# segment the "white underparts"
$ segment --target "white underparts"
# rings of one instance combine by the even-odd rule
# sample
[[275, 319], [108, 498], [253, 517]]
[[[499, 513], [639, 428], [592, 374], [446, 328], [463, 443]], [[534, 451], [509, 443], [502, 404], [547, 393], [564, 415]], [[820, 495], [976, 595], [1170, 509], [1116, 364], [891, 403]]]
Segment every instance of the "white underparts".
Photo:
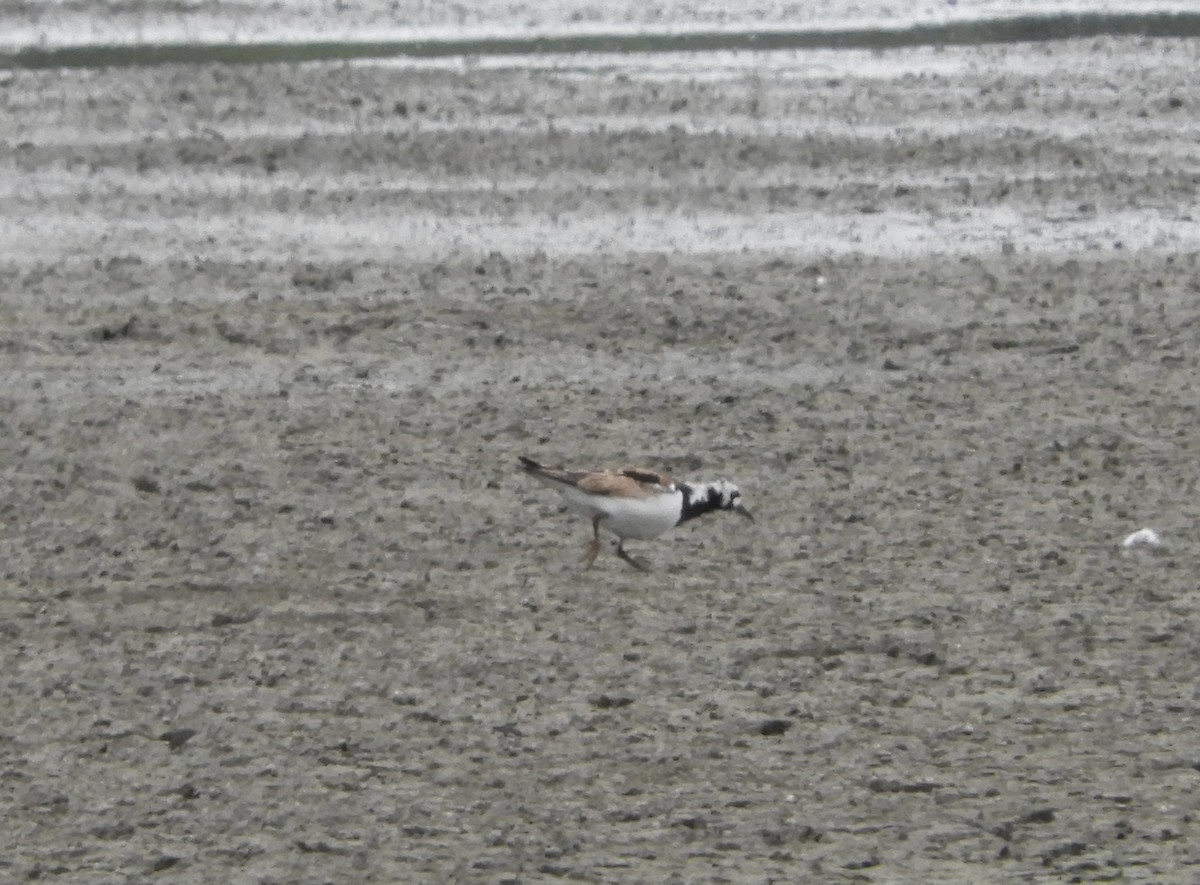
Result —
[[555, 486], [571, 507], [591, 519], [599, 516], [601, 526], [621, 539], [648, 540], [660, 536], [679, 523], [683, 500], [682, 492], [676, 489], [664, 493], [635, 498], [591, 494], [577, 488], [568, 486]]

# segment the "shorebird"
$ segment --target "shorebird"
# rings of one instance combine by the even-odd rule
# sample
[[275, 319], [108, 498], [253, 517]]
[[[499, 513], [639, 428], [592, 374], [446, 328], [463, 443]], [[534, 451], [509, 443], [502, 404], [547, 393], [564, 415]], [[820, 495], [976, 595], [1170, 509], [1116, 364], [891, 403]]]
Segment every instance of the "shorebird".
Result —
[[658, 537], [677, 525], [710, 512], [720, 510], [732, 511], [753, 521], [753, 517], [743, 504], [741, 493], [736, 485], [726, 480], [690, 483], [676, 481], [663, 474], [644, 468], [628, 467], [616, 469], [576, 470], [545, 466], [530, 458], [520, 456], [520, 469], [558, 491], [571, 507], [591, 519], [594, 537], [588, 543], [583, 559], [590, 569], [601, 549], [600, 531], [602, 527], [618, 537], [616, 553], [625, 562], [640, 570], [648, 570], [646, 565], [628, 554], [622, 545], [626, 539], [649, 540]]

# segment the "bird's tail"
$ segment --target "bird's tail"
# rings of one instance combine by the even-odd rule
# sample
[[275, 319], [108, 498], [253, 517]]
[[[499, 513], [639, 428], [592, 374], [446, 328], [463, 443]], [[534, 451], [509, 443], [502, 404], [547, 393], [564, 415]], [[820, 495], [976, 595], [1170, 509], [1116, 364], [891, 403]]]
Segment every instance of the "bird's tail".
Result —
[[531, 458], [524, 456], [518, 456], [520, 467], [524, 472], [531, 473], [538, 473], [547, 469], [538, 462]]
[[546, 466], [530, 458], [523, 456], [518, 456], [520, 469], [527, 474], [546, 483], [570, 486], [574, 485], [584, 473], [570, 471], [563, 468]]

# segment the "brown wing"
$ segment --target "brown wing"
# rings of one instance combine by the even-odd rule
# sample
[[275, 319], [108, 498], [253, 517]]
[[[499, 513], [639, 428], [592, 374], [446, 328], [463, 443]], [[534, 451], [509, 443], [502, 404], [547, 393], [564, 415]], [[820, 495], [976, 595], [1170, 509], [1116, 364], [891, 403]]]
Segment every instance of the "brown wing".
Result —
[[674, 480], [668, 475], [651, 470], [647, 468], [627, 466], [616, 471], [641, 483], [647, 483], [667, 487], [675, 486]]
[[530, 458], [522, 456], [518, 460], [523, 471], [546, 482], [578, 487], [591, 494], [620, 497], [646, 497], [674, 487], [674, 482], [669, 476], [644, 468], [628, 467], [615, 470], [577, 471], [543, 465]]
[[665, 475], [641, 468], [623, 468], [618, 470], [607, 470], [591, 472], [579, 478], [576, 482], [577, 487], [594, 494], [618, 497], [647, 497], [661, 492], [673, 486], [671, 479]]

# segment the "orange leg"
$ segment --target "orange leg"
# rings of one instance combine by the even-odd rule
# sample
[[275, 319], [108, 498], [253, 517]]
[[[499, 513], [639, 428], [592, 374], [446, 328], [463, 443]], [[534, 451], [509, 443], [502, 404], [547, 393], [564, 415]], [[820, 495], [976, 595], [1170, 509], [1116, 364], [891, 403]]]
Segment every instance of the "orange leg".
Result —
[[591, 568], [601, 549], [601, 542], [599, 534], [599, 523], [600, 517], [598, 516], [593, 519], [594, 538], [587, 544], [583, 560], [586, 564], [587, 568]]

